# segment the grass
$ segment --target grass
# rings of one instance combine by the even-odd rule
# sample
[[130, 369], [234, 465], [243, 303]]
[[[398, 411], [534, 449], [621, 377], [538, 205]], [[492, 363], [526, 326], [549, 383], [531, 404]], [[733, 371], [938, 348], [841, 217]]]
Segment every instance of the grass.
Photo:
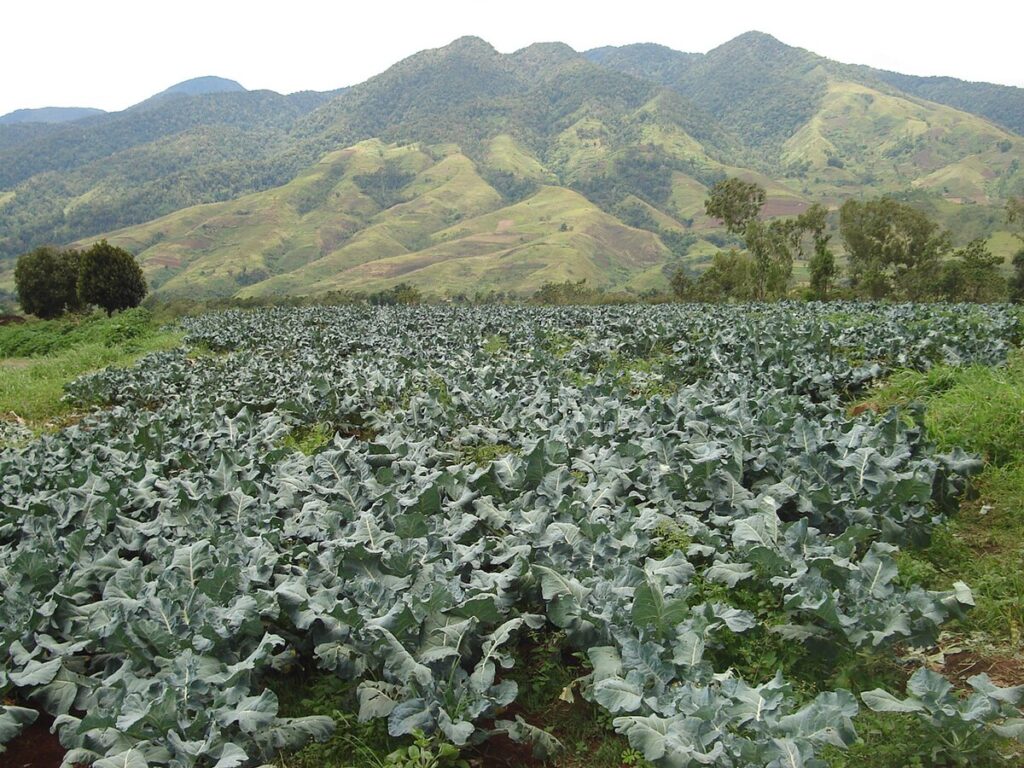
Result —
[[330, 443], [335, 433], [331, 425], [324, 423], [317, 423], [312, 425], [303, 425], [295, 428], [283, 439], [283, 446], [287, 449], [300, 452], [308, 456], [317, 454]]
[[869, 404], [880, 410], [917, 401], [925, 405], [925, 425], [930, 437], [944, 450], [960, 448], [984, 457], [984, 470], [973, 480], [976, 498], [966, 503], [958, 516], [938, 527], [928, 548], [902, 553], [900, 566], [905, 579], [933, 588], [947, 588], [958, 578], [972, 586], [977, 605], [966, 619], [953, 623], [953, 630], [971, 638], [970, 644], [982, 654], [1018, 653], [1022, 650], [1021, 629], [1024, 624], [1024, 351], [1015, 351], [1004, 368], [971, 367], [960, 369], [937, 367], [926, 373], [899, 372], [871, 394]]
[[73, 416], [71, 406], [63, 402], [64, 385], [82, 374], [110, 366], [127, 366], [144, 354], [173, 348], [181, 344], [182, 334], [158, 327], [146, 310], [136, 309], [107, 318], [101, 314], [80, 318], [68, 318], [49, 321], [34, 321], [21, 326], [0, 327], [0, 419], [18, 422], [35, 432], [62, 426]]

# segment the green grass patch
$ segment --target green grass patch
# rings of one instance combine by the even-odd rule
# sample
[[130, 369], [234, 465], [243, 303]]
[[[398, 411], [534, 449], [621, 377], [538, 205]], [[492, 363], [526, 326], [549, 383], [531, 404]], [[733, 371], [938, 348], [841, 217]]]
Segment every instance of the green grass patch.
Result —
[[101, 345], [111, 347], [123, 347], [134, 341], [151, 335], [155, 330], [151, 313], [142, 307], [122, 312], [108, 318], [105, 313], [98, 311], [88, 315], [72, 315], [49, 321], [31, 321], [24, 324], [0, 326], [0, 358], [41, 357], [69, 349], [91, 345]]
[[925, 405], [925, 424], [929, 435], [944, 451], [959, 447], [984, 457], [985, 469], [973, 482], [977, 497], [964, 505], [959, 515], [936, 529], [927, 548], [902, 552], [899, 561], [902, 580], [934, 589], [949, 589], [953, 582], [961, 579], [971, 586], [977, 605], [966, 618], [949, 625], [953, 631], [977, 638], [973, 644], [1018, 653], [1024, 646], [1020, 640], [1024, 621], [1024, 352], [1013, 352], [1005, 367], [935, 368], [927, 373], [901, 372], [892, 376], [884, 385], [871, 393], [868, 403], [880, 410], [917, 401]]
[[[157, 328], [146, 310], [132, 310], [110, 318], [93, 316], [80, 320], [67, 319], [34, 322], [21, 326], [0, 328], [0, 349], [4, 350], [0, 364], [0, 419], [23, 422], [34, 432], [64, 425], [72, 416], [72, 407], [62, 401], [65, 384], [85, 373], [111, 366], [128, 366], [143, 354], [174, 348], [182, 343], [181, 332]], [[16, 358], [11, 352], [22, 353]]]
[[301, 452], [307, 456], [311, 456], [321, 451], [334, 437], [334, 430], [330, 425], [323, 423], [319, 423], [311, 425], [303, 425], [295, 428], [283, 439], [283, 446], [289, 450]]
[[897, 372], [863, 402], [878, 411], [919, 401], [926, 405], [925, 423], [930, 436], [946, 451], [956, 447], [982, 455], [990, 465], [998, 465], [1024, 462], [1024, 353], [1018, 351], [1011, 355], [1006, 366], [1002, 368], [975, 366], [961, 369], [939, 366], [926, 373], [910, 371]]
[[519, 447], [504, 443], [486, 443], [478, 445], [464, 446], [460, 452], [464, 462], [484, 466], [504, 456], [518, 454], [522, 451]]

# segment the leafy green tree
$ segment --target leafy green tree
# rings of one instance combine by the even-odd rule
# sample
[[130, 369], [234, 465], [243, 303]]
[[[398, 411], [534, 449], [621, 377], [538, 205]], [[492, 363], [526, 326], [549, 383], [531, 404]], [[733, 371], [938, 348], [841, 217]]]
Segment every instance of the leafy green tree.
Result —
[[371, 304], [384, 306], [420, 304], [424, 298], [421, 291], [414, 285], [404, 282], [387, 289], [385, 289], [370, 295], [368, 299]]
[[704, 301], [721, 301], [731, 299], [742, 301], [751, 300], [754, 296], [753, 261], [750, 255], [733, 249], [715, 254], [712, 264], [698, 279], [692, 289], [692, 299]]
[[749, 224], [755, 221], [765, 201], [766, 191], [755, 183], [747, 182], [733, 176], [716, 183], [711, 189], [709, 198], [704, 202], [707, 215], [721, 220], [731, 234], [744, 235]]
[[44, 319], [56, 317], [67, 311], [74, 311], [80, 308], [77, 285], [80, 262], [80, 253], [74, 250], [60, 251], [51, 247], [43, 246], [19, 257], [15, 269], [15, 280], [19, 301], [24, 311]]
[[78, 278], [78, 294], [82, 304], [94, 304], [103, 308], [109, 316], [115, 311], [138, 306], [147, 293], [147, 285], [141, 269], [132, 254], [103, 240], [97, 243], [82, 253], [80, 270]]
[[1009, 299], [1016, 303], [1024, 303], [1024, 198], [1011, 198], [1007, 204], [1007, 220], [1011, 225], [1016, 224], [1021, 229], [1014, 234], [1021, 240], [1022, 246], [1013, 257], [1014, 272], [1009, 281]]
[[[828, 237], [824, 234], [827, 212], [821, 205], [814, 205], [803, 214], [795, 218], [762, 222], [757, 217], [765, 201], [765, 190], [756, 184], [732, 178], [716, 183], [704, 205], [707, 214], [724, 222], [729, 233], [743, 236], [749, 255], [744, 270], [738, 270], [739, 261], [732, 256], [728, 263], [722, 260], [720, 276], [729, 275], [728, 279], [718, 281], [720, 285], [736, 285], [734, 278], [744, 272], [747, 276], [748, 284], [738, 288], [737, 298], [748, 298], [759, 301], [785, 296], [791, 276], [794, 257], [804, 255], [804, 237], [810, 234], [816, 251], [827, 252]], [[834, 259], [831, 267], [825, 269], [832, 279], [834, 275]]]
[[684, 268], [678, 268], [671, 276], [669, 282], [673, 293], [677, 299], [684, 301], [689, 301], [694, 299], [696, 282], [687, 272]]
[[828, 246], [831, 236], [825, 234], [827, 218], [827, 210], [819, 204], [814, 204], [799, 217], [801, 229], [809, 234], [812, 240], [813, 252], [809, 260], [810, 286], [813, 297], [822, 301], [828, 299], [833, 285], [839, 274], [839, 269], [832, 252]]
[[937, 280], [941, 258], [951, 249], [950, 236], [925, 214], [910, 206], [887, 197], [863, 202], [849, 199], [840, 209], [840, 231], [847, 253], [850, 284], [856, 293], [873, 299], [896, 298], [918, 301], [934, 296], [938, 292]]
[[942, 264], [941, 290], [943, 298], [951, 301], [982, 302], [996, 301], [1005, 298], [1007, 291], [1007, 282], [1003, 276], [999, 274], [999, 266], [1002, 260], [990, 252], [984, 239], [979, 237], [963, 248], [955, 250], [952, 259]]

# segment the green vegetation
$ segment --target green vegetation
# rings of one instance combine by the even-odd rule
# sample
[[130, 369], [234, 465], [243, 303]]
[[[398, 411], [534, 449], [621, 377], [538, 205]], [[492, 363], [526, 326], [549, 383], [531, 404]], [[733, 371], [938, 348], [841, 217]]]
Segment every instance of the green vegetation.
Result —
[[141, 269], [132, 254], [103, 240], [81, 253], [77, 285], [79, 300], [82, 304], [99, 306], [107, 312], [108, 317], [116, 311], [137, 307], [146, 295], [147, 287]]
[[76, 311], [82, 306], [78, 290], [79, 276], [81, 272], [81, 254], [74, 250], [61, 251], [48, 247], [41, 247], [19, 257], [15, 270], [15, 283], [21, 306], [24, 311], [44, 319], [52, 319], [68, 311]]
[[[41, 243], [106, 239], [139, 255], [150, 288], [164, 298], [303, 296], [346, 290], [373, 294], [405, 281], [430, 297], [500, 292], [526, 298], [547, 283], [586, 280], [589, 287], [632, 294], [669, 290], [669, 278], [681, 269], [694, 281], [737, 241], [703, 211], [709, 188], [727, 177], [739, 177], [766, 190], [765, 219], [793, 219], [815, 203], [835, 211], [845, 200], [884, 195], [912, 204], [952, 234], [955, 248], [984, 237], [997, 257], [1013, 258], [1012, 240], [1000, 214], [1007, 200], [1024, 193], [1024, 140], [974, 115], [908, 96], [875, 72], [837, 64], [759, 34], [747, 34], [703, 56], [641, 46], [587, 56], [560, 45], [537, 45], [506, 56], [474, 37], [413, 56], [367, 82], [337, 94], [217, 93], [156, 99], [135, 110], [55, 127], [25, 129], [7, 142], [0, 128], [0, 291], [13, 291], [13, 256]], [[844, 256], [820, 251], [794, 252], [792, 276], [815, 299], [844, 295], [831, 275]], [[783, 232], [765, 222], [764, 237], [751, 240], [753, 295], [761, 295], [768, 262], [784, 266]], [[941, 291], [959, 283], [962, 269], [952, 268]], [[835, 217], [827, 217], [825, 235], [837, 244]], [[729, 285], [724, 261], [712, 285]], [[945, 85], [973, 93], [969, 84]]]
[[140, 267], [129, 252], [111, 245], [104, 240], [81, 252], [72, 249], [61, 251], [47, 247], [39, 248], [18, 258], [15, 275], [19, 301], [23, 310], [44, 319], [52, 319], [68, 311], [74, 312], [88, 306], [100, 306], [110, 316], [114, 311], [137, 307], [146, 295], [147, 287]]
[[[0, 632], [18, 652], [0, 655], [5, 741], [44, 710], [61, 717], [62, 736], [101, 759], [166, 765], [184, 744], [200, 759], [246, 758], [283, 766], [533, 766], [546, 757], [554, 768], [684, 764], [697, 747], [705, 760], [742, 752], [755, 765], [796, 757], [862, 768], [891, 760], [933, 768], [963, 759], [984, 766], [1011, 752], [1016, 669], [1005, 650], [1019, 644], [1020, 601], [1018, 522], [987, 534], [1007, 539], [968, 564], [976, 540], [950, 535], [961, 520], [999, 520], [1000, 510], [958, 505], [983, 462], [961, 452], [963, 442], [1009, 473], [1020, 463], [1019, 437], [995, 429], [1020, 408], [1020, 316], [1009, 306], [778, 304], [743, 307], [682, 305], [581, 307], [344, 306], [221, 312], [182, 320], [188, 344], [231, 354], [159, 352], [136, 366], [95, 372], [67, 387], [78, 403], [107, 404], [72, 428], [0, 452], [3, 583]], [[930, 408], [869, 414], [846, 403], [897, 364], [907, 368], [890, 386], [927, 394]], [[32, 326], [58, 350], [70, 319], [21, 326], [22, 343]], [[83, 339], [138, 309], [77, 331]], [[1003, 390], [983, 406], [967, 411], [982, 390]], [[975, 655], [960, 667], [955, 642]], [[871, 709], [901, 714], [882, 723]], [[85, 603], [64, 611], [65, 594]], [[998, 477], [981, 493], [1002, 493]]]
[[950, 234], [940, 231], [939, 225], [914, 207], [885, 197], [863, 203], [849, 199], [841, 208], [840, 231], [848, 257], [851, 288], [860, 295], [875, 299], [897, 296], [911, 300], [923, 300], [930, 295], [929, 289], [938, 271], [941, 258], [950, 247]]
[[1017, 352], [1005, 368], [974, 367], [959, 369], [939, 366], [924, 374], [906, 371], [893, 376], [865, 402], [881, 410], [917, 402], [925, 404], [925, 424], [931, 437], [945, 449], [960, 448], [984, 456], [986, 469], [975, 479], [977, 497], [960, 515], [944, 525], [929, 548], [909, 554], [904, 567], [914, 578], [931, 587], [949, 583], [961, 577], [973, 586], [977, 606], [955, 630], [963, 637], [956, 644], [981, 656], [1014, 657], [1024, 649], [1024, 580], [1021, 567], [1024, 563], [1024, 486], [1024, 354]]
[[22, 424], [33, 431], [59, 426], [74, 416], [74, 408], [62, 400], [65, 385], [82, 374], [109, 366], [128, 366], [145, 353], [171, 349], [180, 345], [182, 336], [180, 332], [160, 328], [147, 310], [135, 309], [107, 318], [101, 313], [55, 320], [31, 322], [21, 325], [0, 326], [0, 420]]

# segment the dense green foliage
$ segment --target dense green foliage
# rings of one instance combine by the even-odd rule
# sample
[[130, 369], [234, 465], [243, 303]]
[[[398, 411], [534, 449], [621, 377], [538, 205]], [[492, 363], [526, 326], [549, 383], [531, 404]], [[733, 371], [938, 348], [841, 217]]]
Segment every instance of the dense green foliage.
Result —
[[146, 295], [147, 285], [141, 269], [132, 254], [103, 240], [93, 245], [81, 254], [78, 275], [78, 295], [81, 303], [99, 306], [111, 315], [114, 311], [137, 307]]
[[45, 356], [75, 347], [94, 344], [114, 346], [140, 338], [154, 329], [154, 319], [147, 309], [137, 308], [122, 312], [110, 318], [99, 312], [83, 315], [76, 315], [47, 322], [37, 322], [0, 327], [0, 358]]
[[62, 400], [65, 384], [84, 373], [112, 365], [128, 366], [143, 354], [170, 349], [181, 344], [181, 335], [160, 323], [145, 309], [126, 310], [110, 318], [101, 312], [0, 327], [0, 444], [6, 443], [9, 436], [28, 435], [41, 430], [55, 429], [74, 417], [74, 405]]
[[78, 280], [80, 272], [81, 254], [74, 250], [60, 251], [50, 247], [43, 246], [19, 257], [15, 270], [15, 281], [19, 302], [24, 311], [44, 319], [49, 319], [80, 308], [81, 304], [78, 293]]
[[747, 249], [746, 253], [732, 252], [716, 254], [711, 265], [696, 282], [680, 271], [673, 279], [673, 289], [677, 296], [684, 299], [710, 301], [732, 299], [763, 301], [785, 297], [790, 287], [794, 259], [804, 255], [806, 237], [811, 239], [813, 250], [811, 261], [811, 289], [816, 299], [825, 299], [839, 272], [828, 246], [829, 236], [825, 234], [827, 211], [817, 203], [796, 217], [763, 222], [759, 217], [765, 201], [765, 190], [758, 185], [732, 177], [715, 184], [705, 202], [705, 210], [708, 215], [722, 221], [730, 233], [742, 236]]
[[[280, 717], [270, 675], [302, 664], [354, 682], [361, 719], [384, 718], [394, 739], [422, 731], [460, 747], [501, 735], [559, 749], [538, 723], [501, 714], [521, 692], [514, 675], [516, 639], [531, 630], [557, 629], [590, 665], [569, 690], [602, 708], [636, 751], [660, 766], [816, 764], [822, 746], [853, 743], [859, 693], [813, 673], [829, 660], [934, 640], [942, 623], [971, 607], [971, 590], [960, 582], [934, 591], [902, 582], [897, 559], [902, 547], [927, 542], [980, 462], [958, 451], [938, 452], [910, 413], [850, 416], [843, 400], [894, 367], [1001, 363], [1021, 334], [1018, 318], [1004, 307], [779, 305], [748, 308], [681, 306], [601, 308], [321, 308], [208, 315], [184, 321], [190, 341], [227, 354], [193, 356], [180, 349], [81, 379], [67, 390], [74, 402], [107, 406], [68, 429], [0, 456], [0, 589], [0, 687], [4, 741], [43, 710], [52, 713], [71, 762], [224, 767], [258, 762], [333, 729], [331, 717]], [[751, 639], [779, 649], [791, 678], [748, 663]], [[328, 443], [305, 435], [332, 430]]]

